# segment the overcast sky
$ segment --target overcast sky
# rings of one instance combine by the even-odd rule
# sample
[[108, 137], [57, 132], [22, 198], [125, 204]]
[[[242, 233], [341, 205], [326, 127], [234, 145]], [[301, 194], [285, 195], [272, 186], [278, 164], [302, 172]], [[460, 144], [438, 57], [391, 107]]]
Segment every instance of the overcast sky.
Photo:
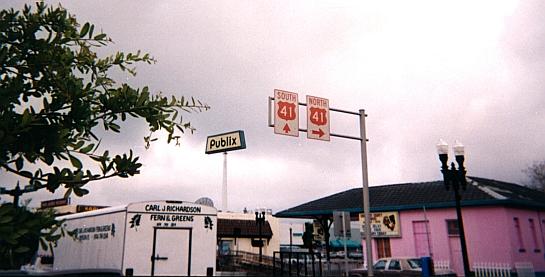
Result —
[[[196, 134], [184, 136], [181, 146], [167, 145], [165, 141], [156, 142], [149, 150], [144, 150], [145, 122], [130, 121], [119, 136], [106, 136], [102, 144], [116, 152], [135, 151], [144, 165], [139, 176], [127, 179], [113, 179], [88, 185], [91, 193], [83, 198], [73, 197], [72, 203], [114, 205], [143, 200], [170, 199], [193, 201], [207, 195], [221, 208], [223, 154], [204, 154], [206, 136], [237, 130], [245, 130], [247, 149], [228, 153], [228, 209], [237, 211], [259, 207], [272, 208], [275, 212], [334, 193], [361, 186], [362, 180], [359, 141], [332, 137], [330, 142], [310, 140], [301, 132], [299, 138], [277, 135], [267, 125], [267, 103], [275, 88], [296, 92], [303, 103], [307, 94], [328, 98], [330, 107], [353, 111], [365, 108], [367, 119], [369, 185], [375, 185], [440, 180], [441, 176], [435, 145], [441, 137], [452, 145], [457, 138], [465, 145], [468, 175], [520, 183], [526, 182], [522, 170], [534, 161], [545, 160], [545, 2], [540, 0], [508, 1], [165, 1], [141, 1], [78, 0], [61, 2], [82, 23], [90, 21], [116, 41], [100, 53], [141, 50], [152, 54], [159, 61], [154, 65], [138, 65], [136, 78], [116, 73], [117, 80], [179, 96], [193, 96], [213, 107], [204, 113], [183, 115], [197, 128]], [[331, 132], [359, 136], [358, 117], [331, 113]], [[61, 191], [55, 195], [42, 192], [28, 195], [36, 206], [42, 200], [63, 196]], [[1, 1], [0, 8], [22, 8], [24, 1]], [[301, 109], [301, 126], [305, 125], [305, 111]], [[0, 179], [9, 180], [5, 172], [0, 172]]]

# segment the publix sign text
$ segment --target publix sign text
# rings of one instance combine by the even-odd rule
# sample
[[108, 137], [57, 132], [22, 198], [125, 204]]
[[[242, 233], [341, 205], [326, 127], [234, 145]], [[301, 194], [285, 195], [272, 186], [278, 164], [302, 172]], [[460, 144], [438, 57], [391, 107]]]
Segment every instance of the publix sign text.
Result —
[[210, 136], [207, 139], [206, 149], [205, 154], [211, 154], [221, 152], [225, 152], [234, 150], [245, 149], [246, 147], [244, 135], [244, 131], [238, 131]]

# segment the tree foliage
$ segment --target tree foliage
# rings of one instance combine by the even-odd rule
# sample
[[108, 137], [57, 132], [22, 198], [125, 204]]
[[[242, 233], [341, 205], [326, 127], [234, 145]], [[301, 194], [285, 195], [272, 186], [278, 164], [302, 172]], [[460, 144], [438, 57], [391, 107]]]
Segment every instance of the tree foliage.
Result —
[[527, 175], [529, 181], [528, 185], [533, 188], [543, 191], [545, 191], [545, 161], [538, 161], [540, 162], [535, 162], [526, 169], [524, 171]]
[[11, 203], [0, 205], [0, 270], [20, 268], [19, 267], [29, 262], [36, 252], [40, 243], [45, 250], [52, 244], [56, 242], [60, 237], [65, 235], [65, 231], [60, 226], [61, 222], [56, 221], [52, 210], [45, 211], [41, 211], [34, 213], [30, 212], [26, 207], [16, 207]]
[[[39, 1], [35, 6], [26, 6], [20, 11], [12, 9], [0, 11], [0, 168], [22, 180], [25, 193], [45, 189], [53, 193], [60, 188], [65, 190], [65, 198], [70, 195], [83, 196], [89, 192], [84, 186], [90, 182], [115, 177], [128, 177], [139, 173], [141, 165], [132, 150], [127, 153], [114, 154], [102, 149], [100, 134], [107, 132], [121, 133], [122, 122], [130, 118], [146, 120], [150, 135], [143, 137], [147, 148], [156, 139], [156, 131], [166, 132], [168, 143], [178, 141], [184, 132], [194, 132], [190, 122], [182, 120], [180, 112], [200, 112], [210, 107], [193, 98], [166, 97], [159, 93], [152, 93], [147, 87], [135, 88], [125, 83], [118, 83], [111, 76], [114, 71], [135, 75], [135, 64], [140, 63], [150, 64], [156, 62], [150, 55], [141, 52], [131, 53], [118, 52], [101, 58], [96, 51], [99, 47], [111, 45], [112, 41], [104, 32], [97, 32], [94, 25], [89, 23], [79, 24], [74, 16], [61, 7], [50, 7]], [[0, 184], [0, 191], [5, 195], [14, 184]], [[0, 218], [0, 222], [6, 221], [5, 212]], [[14, 206], [5, 209], [17, 212]]]

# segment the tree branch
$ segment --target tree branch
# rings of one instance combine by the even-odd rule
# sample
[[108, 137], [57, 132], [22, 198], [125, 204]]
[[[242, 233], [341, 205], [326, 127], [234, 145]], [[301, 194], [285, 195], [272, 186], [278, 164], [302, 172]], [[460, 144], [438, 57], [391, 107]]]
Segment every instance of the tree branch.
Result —
[[[67, 185], [86, 183], [90, 181], [101, 180], [110, 178], [122, 175], [119, 172], [115, 172], [109, 175], [105, 175], [98, 177], [94, 178], [84, 177], [86, 178], [79, 181], [65, 180], [61, 180], [60, 179], [59, 184], [69, 184]], [[20, 172], [16, 170], [11, 168], [5, 164], [1, 164], [2, 169], [3, 168], [7, 171], [15, 174], [19, 176], [27, 179], [39, 181], [44, 182], [49, 181], [45, 178], [41, 177], [30, 177], [20, 174]], [[46, 185], [40, 185], [42, 186], [37, 186], [37, 190], [47, 187]], [[41, 176], [45, 175], [52, 174], [54, 173], [45, 173]]]

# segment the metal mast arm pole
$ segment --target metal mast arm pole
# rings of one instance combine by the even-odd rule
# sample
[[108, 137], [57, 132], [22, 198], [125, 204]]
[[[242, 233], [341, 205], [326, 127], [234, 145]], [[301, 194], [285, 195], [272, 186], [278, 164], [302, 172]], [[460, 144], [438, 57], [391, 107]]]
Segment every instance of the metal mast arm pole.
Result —
[[365, 220], [365, 224], [364, 228], [365, 230], [366, 252], [367, 264], [368, 276], [370, 277], [374, 276], [373, 271], [372, 246], [371, 236], [370, 219], [370, 211], [369, 190], [368, 179], [367, 156], [367, 151], [366, 144], [367, 140], [365, 126], [365, 118], [366, 116], [364, 108], [359, 110], [360, 116], [360, 127], [361, 149], [362, 170], [363, 196], [363, 205]]
[[[348, 259], [347, 244], [346, 240], [347, 238], [346, 229], [346, 225], [345, 218], [346, 212], [343, 211], [341, 214], [342, 216], [342, 220], [343, 238], [344, 258], [345, 270], [345, 276], [349, 277], [348, 276], [348, 262], [347, 257]], [[350, 218], [350, 213], [349, 216]]]

